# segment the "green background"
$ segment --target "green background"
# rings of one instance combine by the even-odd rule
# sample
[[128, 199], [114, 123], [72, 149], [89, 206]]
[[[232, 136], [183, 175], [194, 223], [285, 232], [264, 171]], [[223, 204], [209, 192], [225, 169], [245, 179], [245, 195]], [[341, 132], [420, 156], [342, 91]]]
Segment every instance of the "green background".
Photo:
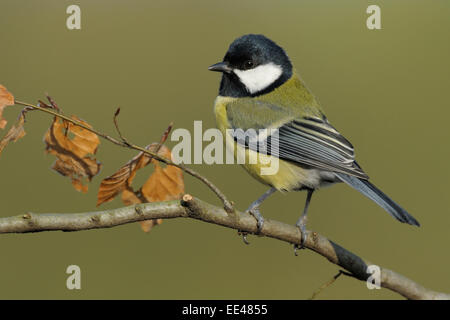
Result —
[[[177, 127], [193, 130], [193, 120], [202, 120], [204, 129], [215, 126], [212, 105], [219, 86], [219, 75], [206, 70], [208, 66], [221, 60], [230, 42], [244, 33], [263, 33], [284, 47], [303, 78], [322, 104], [330, 121], [355, 145], [358, 161], [376, 184], [411, 212], [422, 224], [421, 228], [400, 224], [375, 204], [343, 184], [322, 190], [314, 195], [310, 210], [309, 227], [373, 262], [401, 273], [434, 290], [450, 292], [449, 211], [449, 126], [450, 42], [450, 2], [446, 1], [193, 1], [46, 1], [2, 0], [0, 6], [0, 81], [21, 101], [35, 102], [49, 92], [67, 114], [76, 114], [101, 131], [114, 133], [112, 117], [117, 105], [122, 108], [120, 120], [122, 130], [131, 141], [142, 146], [157, 140], [170, 121]], [[0, 236], [0, 298], [237, 299], [306, 299], [339, 270], [318, 254], [305, 250], [296, 258], [290, 245], [279, 241], [251, 236], [249, 246], [244, 245], [234, 230], [195, 221], [182, 219], [166, 221], [148, 234], [141, 232], [138, 223], [108, 229], [68, 233], [9, 234]], [[48, 169], [55, 159], [44, 153], [43, 135], [52, 121], [48, 115], [33, 111], [28, 116], [25, 138], [7, 147], [0, 159], [0, 186], [1, 216], [17, 215], [26, 212], [82, 212], [95, 210], [96, 194], [101, 179], [112, 173], [136, 153], [102, 141], [97, 158], [103, 162], [102, 172], [93, 181], [87, 194], [75, 192], [69, 180]], [[266, 189], [235, 165], [193, 165], [192, 167], [211, 179], [243, 210]], [[323, 299], [397, 299], [402, 297], [387, 290], [368, 290], [364, 283], [344, 276], [317, 297]], [[263, 205], [262, 212], [268, 218], [294, 223], [303, 208], [305, 193], [276, 194]], [[215, 196], [197, 180], [186, 175], [186, 191], [212, 203], [219, 203]], [[82, 30], [69, 31], [66, 27], [66, 7], [71, 4], [79, 4], [82, 11]], [[80, 265], [82, 274], [82, 289], [70, 291], [65, 286], [67, 265]], [[382, 30], [367, 30], [366, 9], [371, 3], [381, 6]], [[11, 125], [17, 116], [20, 106], [6, 108], [5, 115]], [[137, 187], [151, 171], [148, 167], [135, 182]], [[120, 208], [121, 202], [116, 200], [100, 208]]]

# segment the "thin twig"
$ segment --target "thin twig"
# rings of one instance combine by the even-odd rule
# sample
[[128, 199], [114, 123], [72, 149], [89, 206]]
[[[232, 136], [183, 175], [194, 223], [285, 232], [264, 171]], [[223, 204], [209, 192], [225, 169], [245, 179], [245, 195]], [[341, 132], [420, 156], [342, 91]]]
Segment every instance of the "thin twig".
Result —
[[[173, 127], [173, 122], [171, 122], [168, 126], [167, 128], [162, 135], [160, 139], [160, 140], [156, 146], [152, 151], [157, 154], [160, 150], [162, 146], [165, 142], [167, 139], [169, 134]], [[149, 149], [151, 145], [150, 145], [145, 148], [148, 149]], [[151, 156], [149, 156], [150, 158], [151, 160]]]
[[54, 98], [51, 98], [48, 94], [47, 92], [46, 95], [47, 99], [50, 103], [52, 108], [53, 107], [56, 111], [60, 112], [61, 110], [53, 99]]
[[[113, 120], [116, 130], [123, 143], [129, 146], [131, 145], [128, 141], [122, 134], [118, 124], [118, 119], [117, 121], [118, 115], [119, 115], [121, 110], [119, 106], [116, 111], [114, 115]], [[156, 154], [158, 151], [159, 150], [156, 150]]]
[[314, 300], [318, 294], [320, 294], [323, 290], [327, 288], [335, 282], [344, 272], [345, 271], [340, 270], [339, 271], [335, 276], [320, 287], [313, 293], [309, 300]]

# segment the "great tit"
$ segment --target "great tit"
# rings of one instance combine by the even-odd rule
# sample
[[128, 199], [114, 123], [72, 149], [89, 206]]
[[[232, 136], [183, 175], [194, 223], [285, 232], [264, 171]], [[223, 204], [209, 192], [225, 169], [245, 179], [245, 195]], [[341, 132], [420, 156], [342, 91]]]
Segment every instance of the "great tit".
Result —
[[[303, 244], [306, 238], [306, 224], [308, 208], [313, 192], [321, 187], [340, 182], [344, 182], [375, 202], [400, 222], [419, 226], [419, 222], [400, 206], [370, 182], [368, 177], [355, 160], [353, 145], [337, 131], [329, 122], [315, 98], [298, 75], [285, 51], [273, 41], [262, 35], [249, 34], [238, 38], [230, 45], [222, 62], [210, 66], [208, 70], [222, 72], [222, 77], [218, 95], [214, 104], [214, 109], [217, 126], [224, 136], [229, 135], [229, 139], [225, 139], [227, 147], [236, 155], [238, 151], [244, 152], [246, 157], [244, 168], [254, 177], [271, 188], [251, 204], [247, 210], [257, 221], [258, 231], [262, 231], [264, 220], [258, 208], [262, 202], [276, 191], [307, 191], [306, 202], [302, 213], [296, 224], [301, 231]], [[276, 152], [270, 152], [275, 148], [266, 148], [263, 156], [255, 143], [249, 143], [249, 139], [241, 139], [236, 132], [240, 132], [252, 129], [256, 132], [262, 129], [273, 129], [277, 131]], [[247, 159], [256, 152], [257, 156], [278, 157], [278, 170], [273, 174], [261, 174], [261, 168], [267, 164], [267, 159], [251, 164]], [[271, 134], [257, 134], [256, 139], [266, 145], [275, 145]]]

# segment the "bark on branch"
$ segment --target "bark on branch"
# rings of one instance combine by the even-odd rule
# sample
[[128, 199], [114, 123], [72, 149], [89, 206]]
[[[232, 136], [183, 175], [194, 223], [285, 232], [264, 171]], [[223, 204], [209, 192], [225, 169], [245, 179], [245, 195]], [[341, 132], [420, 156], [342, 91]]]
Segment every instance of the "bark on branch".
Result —
[[[223, 209], [200, 200], [189, 195], [185, 195], [181, 201], [174, 201], [140, 204], [116, 209], [85, 213], [65, 214], [44, 214], [28, 213], [18, 216], [0, 218], [0, 233], [19, 233], [49, 231], [77, 231], [101, 228], [108, 228], [128, 223], [151, 219], [191, 218], [254, 234], [257, 230], [256, 220], [249, 214], [240, 212], [228, 213]], [[305, 247], [316, 252], [347, 271], [355, 278], [365, 282], [370, 275], [367, 271], [367, 267], [374, 264], [363, 259], [316, 232], [307, 231]], [[428, 289], [405, 277], [395, 272], [378, 265], [381, 271], [381, 286], [396, 292], [409, 299], [450, 299], [450, 294], [436, 292]], [[293, 244], [300, 244], [301, 233], [295, 226], [272, 220], [266, 219], [261, 235], [273, 238]]]

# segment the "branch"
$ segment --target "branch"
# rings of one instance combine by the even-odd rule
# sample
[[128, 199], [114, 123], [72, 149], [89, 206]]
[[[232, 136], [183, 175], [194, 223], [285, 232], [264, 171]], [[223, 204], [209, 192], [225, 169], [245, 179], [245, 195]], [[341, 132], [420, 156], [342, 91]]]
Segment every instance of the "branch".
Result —
[[181, 164], [174, 163], [174, 162], [157, 154], [157, 153], [142, 147], [129, 143], [122, 135], [118, 128], [117, 119], [116, 119], [120, 111], [120, 108], [116, 110], [114, 117], [114, 123], [122, 141], [120, 141], [110, 136], [100, 132], [78, 121], [67, 116], [63, 115], [52, 99], [48, 97], [56, 111], [52, 110], [51, 108], [47, 108], [16, 100], [15, 99], [15, 104], [25, 106], [25, 107], [44, 112], [60, 118], [95, 134], [119, 146], [140, 151], [154, 158], [155, 159], [168, 165], [172, 165], [179, 168], [185, 172], [201, 181], [211, 190], [212, 190], [223, 203], [225, 211], [230, 214], [234, 213], [233, 204], [232, 202], [228, 200], [224, 193], [210, 181], [195, 171]]
[[[94, 212], [70, 214], [41, 214], [29, 213], [19, 216], [0, 218], [0, 233], [19, 233], [49, 231], [77, 231], [102, 228], [108, 228], [128, 223], [152, 219], [192, 218], [205, 222], [223, 226], [245, 232], [254, 233], [258, 231], [255, 219], [247, 213], [238, 212], [234, 215], [230, 215], [222, 208], [207, 203], [189, 195], [185, 195], [181, 201], [172, 201], [140, 204], [116, 209]], [[367, 267], [373, 264], [363, 259], [316, 232], [306, 231], [307, 235], [305, 243], [305, 247], [327, 258], [330, 262], [343, 268], [354, 278], [364, 281], [368, 279]], [[430, 290], [395, 272], [385, 268], [380, 267], [381, 275], [381, 286], [397, 293], [409, 299], [450, 299], [450, 294], [441, 293]], [[297, 227], [273, 220], [266, 219], [260, 235], [269, 237], [293, 244], [300, 244], [301, 234]]]

